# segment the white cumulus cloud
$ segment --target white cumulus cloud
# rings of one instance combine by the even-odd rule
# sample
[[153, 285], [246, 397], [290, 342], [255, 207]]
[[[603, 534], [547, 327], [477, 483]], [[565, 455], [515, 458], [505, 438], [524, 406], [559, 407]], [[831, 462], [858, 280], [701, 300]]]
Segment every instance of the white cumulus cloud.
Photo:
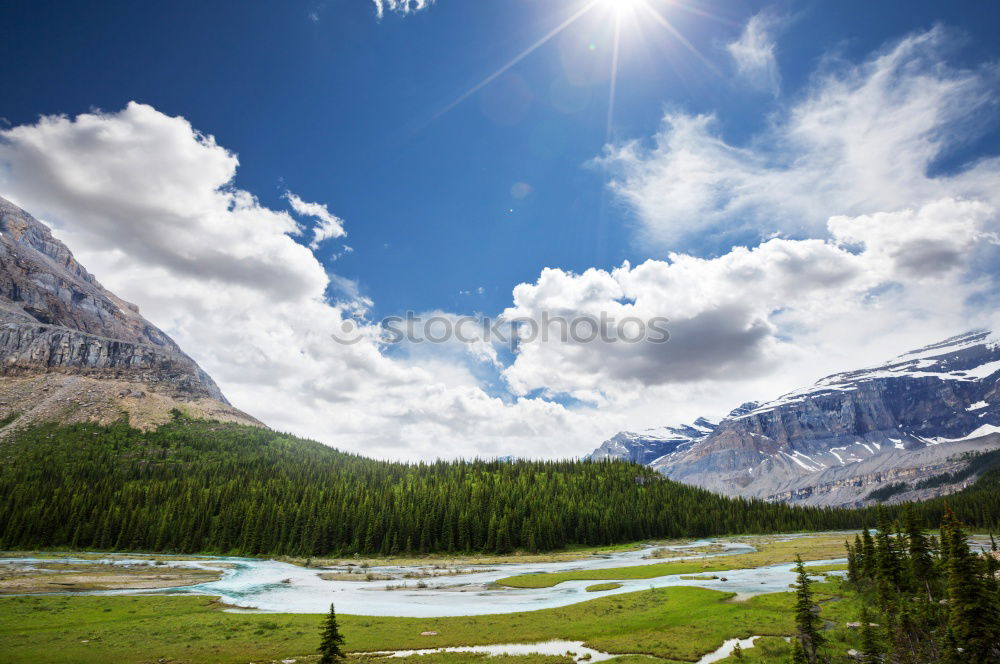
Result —
[[[995, 286], [992, 280], [975, 278], [969, 267], [978, 245], [986, 251], [996, 241], [997, 211], [983, 203], [945, 199], [918, 208], [855, 218], [837, 217], [830, 220], [831, 240], [774, 238], [752, 248], [737, 247], [719, 257], [707, 259], [675, 253], [666, 260], [650, 260], [633, 267], [627, 263], [614, 270], [589, 269], [580, 275], [556, 269], [545, 269], [535, 283], [518, 285], [506, 317], [539, 320], [555, 312], [569, 320], [586, 316], [599, 320], [602, 314], [616, 325], [626, 319], [668, 319], [668, 343], [579, 342], [552, 334], [547, 342], [539, 339], [524, 344], [504, 375], [516, 393], [526, 394], [538, 389], [600, 404], [647, 387], [705, 382], [732, 382], [759, 379], [802, 358], [805, 346], [823, 348], [824, 357], [794, 373], [794, 380], [807, 382], [819, 372], [878, 360], [888, 341], [899, 350], [962, 330], [977, 317], [965, 304], [968, 299]], [[851, 321], [851, 330], [844, 332], [843, 321]], [[877, 332], [878, 344], [868, 339]], [[761, 396], [775, 396], [773, 388]]]
[[[166, 115], [149, 106], [133, 103], [118, 112], [42, 117], [37, 123], [0, 131], [0, 193], [47, 223], [107, 288], [140, 306], [144, 315], [167, 332], [215, 378], [232, 402], [276, 428], [310, 436], [345, 449], [381, 457], [424, 458], [507, 454], [557, 456], [577, 453], [580, 440], [592, 440], [616, 425], [539, 399], [502, 398], [486, 393], [470, 369], [469, 356], [491, 361], [488, 347], [473, 348], [471, 353], [444, 352], [392, 359], [376, 341], [380, 329], [361, 318], [371, 303], [359, 294], [357, 284], [327, 271], [310, 250], [293, 239], [303, 231], [288, 214], [262, 206], [250, 193], [232, 186], [238, 163], [236, 156], [180, 118]], [[347, 327], [358, 331], [359, 342], [341, 346], [330, 335]], [[329, 214], [325, 207], [306, 203], [305, 213], [320, 217]], [[341, 296], [333, 305], [325, 299], [331, 288]]]

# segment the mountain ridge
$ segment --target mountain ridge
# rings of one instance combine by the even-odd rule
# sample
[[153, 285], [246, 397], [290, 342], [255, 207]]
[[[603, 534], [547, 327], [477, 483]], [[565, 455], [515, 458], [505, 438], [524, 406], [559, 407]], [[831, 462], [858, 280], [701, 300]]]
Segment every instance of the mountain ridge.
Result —
[[[675, 453], [647, 464], [670, 478], [726, 494], [818, 505], [864, 505], [870, 492], [892, 481], [917, 481], [961, 467], [954, 457], [1000, 447], [1000, 347], [986, 330], [974, 330], [900, 355], [873, 367], [837, 373], [763, 404], [745, 404], [731, 412], [711, 433], [684, 446]], [[919, 493], [901, 494], [895, 499], [920, 498]], [[960, 486], [939, 488], [934, 495]]]

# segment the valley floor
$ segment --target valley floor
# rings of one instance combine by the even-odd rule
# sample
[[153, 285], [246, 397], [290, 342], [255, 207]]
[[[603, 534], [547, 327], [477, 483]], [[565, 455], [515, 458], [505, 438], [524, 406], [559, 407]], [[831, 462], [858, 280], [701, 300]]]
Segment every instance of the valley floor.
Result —
[[[526, 644], [561, 640], [578, 643], [614, 658], [593, 661], [634, 662], [696, 662], [731, 639], [757, 637], [753, 648], [744, 649], [745, 662], [784, 662], [789, 648], [783, 637], [793, 632], [792, 593], [767, 593], [741, 601], [734, 593], [687, 586], [652, 589], [600, 596], [617, 583], [597, 584], [589, 600], [563, 607], [496, 615], [406, 618], [340, 615], [340, 626], [353, 662], [417, 662], [424, 664], [479, 662], [526, 664], [584, 661], [581, 648], [574, 657], [533, 655], [489, 657], [482, 653], [438, 653], [388, 659], [382, 652], [493, 644]], [[71, 662], [83, 664], [166, 662], [236, 664], [289, 661], [314, 662], [322, 615], [228, 611], [218, 600], [203, 596], [59, 595], [0, 597], [0, 651], [4, 662], [38, 664]], [[662, 565], [695, 565], [699, 576], [724, 566], [721, 561], [747, 567], [790, 561], [799, 552], [804, 559], [821, 560], [842, 555], [843, 533], [790, 538], [740, 538], [753, 542], [758, 551], [701, 561], [671, 561], [600, 570], [602, 579], [643, 578], [664, 572]], [[817, 586], [833, 645], [841, 655], [858, 636], [844, 626], [858, 611], [835, 577]]]
[[[774, 593], [734, 602], [732, 594], [698, 588], [677, 587], [605, 597], [563, 608], [505, 615], [440, 618], [408, 618], [340, 616], [340, 623], [352, 661], [437, 663], [479, 661], [485, 654], [447, 653], [388, 659], [377, 652], [502, 643], [539, 643], [556, 639], [581, 642], [598, 651], [621, 654], [608, 662], [696, 662], [729, 639], [765, 636], [743, 654], [749, 662], [785, 662], [789, 651], [782, 636], [793, 633], [792, 593]], [[322, 616], [311, 614], [234, 613], [207, 597], [129, 597], [47, 596], [0, 598], [0, 648], [4, 662], [42, 664], [78, 663], [83, 664], [166, 662], [238, 664], [249, 662], [314, 661]], [[817, 586], [832, 649], [844, 653], [858, 637], [845, 627], [857, 612], [857, 606], [834, 578]], [[489, 658], [490, 662], [525, 664], [574, 661], [569, 657], [530, 656]]]

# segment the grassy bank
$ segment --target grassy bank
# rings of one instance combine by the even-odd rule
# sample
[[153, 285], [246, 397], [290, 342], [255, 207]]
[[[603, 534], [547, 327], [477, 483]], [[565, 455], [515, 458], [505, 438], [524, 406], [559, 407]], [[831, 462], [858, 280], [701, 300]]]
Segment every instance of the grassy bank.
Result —
[[588, 586], [585, 589], [586, 592], [599, 592], [617, 589], [623, 585], [619, 583], [611, 582], [609, 583], [601, 583]]

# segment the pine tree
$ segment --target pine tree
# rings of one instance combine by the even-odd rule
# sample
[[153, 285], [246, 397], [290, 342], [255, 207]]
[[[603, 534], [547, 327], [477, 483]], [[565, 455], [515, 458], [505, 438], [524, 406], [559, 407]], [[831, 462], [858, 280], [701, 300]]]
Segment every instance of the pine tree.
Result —
[[926, 591], [928, 600], [932, 602], [931, 581], [933, 574], [933, 561], [930, 554], [930, 545], [911, 505], [907, 505], [903, 514], [903, 520], [907, 539], [909, 559], [909, 569], [911, 585], [913, 590], [922, 589]]
[[319, 650], [320, 656], [319, 664], [337, 664], [346, 661], [346, 656], [342, 649], [344, 638], [340, 633], [335, 610], [335, 606], [331, 603], [329, 613], [323, 623], [321, 642]]
[[875, 536], [876, 582], [880, 607], [885, 611], [889, 609], [894, 595], [900, 590], [900, 562], [898, 558], [891, 532], [892, 527], [885, 511], [880, 504], [877, 510], [877, 531]]
[[742, 647], [738, 640], [734, 646], [732, 653], [733, 657], [736, 661], [741, 662], [745, 660], [745, 659]]
[[854, 573], [853, 580], [849, 575], [848, 580], [857, 588], [865, 577], [866, 573], [865, 549], [860, 535], [855, 535], [855, 539], [853, 545], [849, 550], [853, 552], [854, 566]]
[[805, 657], [805, 661], [814, 664], [818, 661], [818, 651], [825, 641], [819, 632], [820, 619], [814, 611], [814, 603], [811, 588], [812, 581], [806, 571], [801, 556], [796, 555], [796, 571], [797, 575], [796, 592], [796, 617], [797, 637], [796, 641], [800, 643]]
[[[1000, 578], [997, 577], [1000, 572], [1000, 559], [998, 559], [998, 546], [992, 534], [990, 535], [991, 545], [990, 552], [984, 552], [986, 563], [985, 583], [988, 592], [995, 594], [1000, 593]], [[1000, 600], [1000, 597], [995, 598]]]
[[949, 541], [943, 545], [949, 550], [948, 574], [949, 622], [957, 645], [972, 662], [990, 662], [991, 652], [995, 650], [997, 631], [996, 607], [992, 603], [980, 574], [980, 560], [969, 549], [967, 537], [960, 523], [951, 516], [949, 531]]
[[862, 664], [879, 664], [882, 660], [882, 649], [875, 632], [871, 625], [871, 619], [866, 606], [862, 605], [860, 617], [861, 627], [861, 660]]
[[[941, 520], [941, 540], [927, 536], [917, 515], [922, 506], [907, 506], [901, 513], [903, 531], [894, 537], [884, 536], [889, 527], [883, 514], [879, 521], [880, 533], [869, 539], [876, 564], [870, 567], [864, 557], [866, 541], [858, 537], [853, 546], [848, 546], [849, 563], [857, 577], [848, 587], [858, 592], [861, 602], [869, 602], [877, 592], [881, 611], [874, 618], [883, 628], [874, 630], [869, 623], [872, 619], [868, 603], [862, 612], [860, 661], [890, 664], [1000, 664], [1000, 581], [995, 576], [1000, 563], [985, 552], [981, 555], [971, 552], [963, 525], [951, 510], [946, 508]], [[895, 571], [899, 585], [888, 583]], [[864, 572], [865, 568], [873, 569], [873, 576]], [[948, 598], [940, 603], [934, 600], [943, 596]]]
[[851, 585], [856, 586], [859, 580], [859, 570], [857, 554], [856, 555], [855, 549], [849, 542], [845, 541], [845, 546], [847, 553], [847, 563], [848, 567], [847, 576], [847, 580]]
[[869, 579], [875, 578], [876, 563], [875, 546], [867, 526], [862, 532], [861, 565], [863, 576]]

